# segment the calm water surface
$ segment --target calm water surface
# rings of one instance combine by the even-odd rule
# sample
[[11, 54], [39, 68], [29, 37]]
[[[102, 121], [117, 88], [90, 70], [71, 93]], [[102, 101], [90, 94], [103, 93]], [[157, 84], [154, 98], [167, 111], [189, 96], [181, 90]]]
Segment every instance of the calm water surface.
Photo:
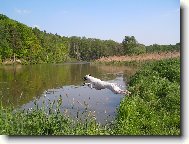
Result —
[[[26, 109], [30, 109], [34, 108], [34, 100], [40, 106], [38, 107], [45, 106], [47, 110], [53, 102], [61, 98], [62, 100], [61, 108], [61, 112], [65, 115], [70, 117], [74, 119], [83, 119], [89, 115], [95, 116], [98, 122], [105, 123], [111, 121], [115, 118], [116, 111], [116, 107], [118, 107], [121, 100], [124, 96], [120, 94], [113, 94], [110, 90], [106, 89], [100, 90], [91, 89], [86, 86], [82, 86], [83, 82], [84, 82], [82, 78], [87, 74], [91, 74], [93, 76], [109, 82], [115, 82], [123, 86], [124, 90], [126, 87], [126, 81], [123, 77], [123, 74], [128, 73], [133, 69], [123, 66], [106, 66], [94, 64], [86, 63], [67, 63], [63, 64], [46, 64], [30, 65], [4, 66], [0, 66], [0, 96], [2, 103], [4, 107], [12, 105], [17, 108]], [[56, 108], [56, 102], [53, 107]]]

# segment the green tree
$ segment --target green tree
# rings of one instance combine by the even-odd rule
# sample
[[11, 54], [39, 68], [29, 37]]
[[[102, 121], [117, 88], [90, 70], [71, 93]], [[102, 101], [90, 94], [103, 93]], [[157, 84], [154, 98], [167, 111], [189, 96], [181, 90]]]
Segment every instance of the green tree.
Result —
[[132, 54], [136, 55], [146, 53], [146, 47], [144, 45], [140, 44], [139, 44], [131, 49], [130, 50], [130, 54]]
[[134, 36], [129, 37], [131, 36], [125, 36], [124, 40], [122, 42], [125, 56], [127, 54], [132, 54], [133, 48], [137, 47], [138, 45], [138, 43]]

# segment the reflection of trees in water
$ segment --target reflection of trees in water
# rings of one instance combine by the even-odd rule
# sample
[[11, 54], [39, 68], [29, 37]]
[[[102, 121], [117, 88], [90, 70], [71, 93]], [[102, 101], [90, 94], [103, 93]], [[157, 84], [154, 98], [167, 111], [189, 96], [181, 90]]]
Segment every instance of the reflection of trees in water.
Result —
[[7, 70], [6, 68], [0, 69], [0, 75], [1, 73], [0, 82], [4, 82], [5, 83], [0, 83], [0, 91], [2, 91], [2, 101], [4, 105], [8, 105], [8, 103], [12, 103], [14, 106], [23, 104], [30, 101], [31, 100], [35, 97], [37, 96], [39, 97], [43, 92], [44, 91], [51, 88], [59, 87], [65, 84], [70, 79], [69, 66], [62, 66], [43, 64], [45, 65], [32, 65], [22, 66], [22, 71], [17, 72], [15, 69], [11, 69]]
[[1, 65], [0, 68], [0, 70], [4, 70], [6, 72], [13, 72], [14, 74], [14, 72], [18, 73], [22, 71], [23, 70], [23, 66], [21, 65], [8, 65], [4, 66], [6, 65]]
[[[0, 97], [2, 94], [2, 101], [4, 106], [9, 105], [9, 102], [10, 103], [15, 106], [22, 105], [26, 103], [27, 103], [35, 98], [39, 98], [44, 91], [50, 89], [61, 87], [65, 85], [80, 85], [84, 82], [82, 78], [87, 74], [90, 74], [96, 77], [100, 78], [104, 80], [114, 79], [116, 77], [110, 77], [113, 75], [107, 75], [107, 73], [111, 73], [115, 71], [115, 70], [119, 70], [119, 67], [116, 68], [111, 66], [104, 66], [92, 65], [88, 63], [89, 64], [57, 64], [25, 65], [27, 66], [22, 65], [21, 67], [1, 67], [0, 70]], [[122, 69], [121, 66], [120, 69]]]
[[[104, 80], [108, 80], [113, 79], [117, 76], [115, 75], [120, 75], [118, 74], [123, 73], [125, 76], [127, 78], [131, 76], [137, 71], [137, 67], [135, 66], [124, 66], [108, 65], [102, 65], [94, 64], [98, 70], [98, 71], [102, 71], [101, 72], [106, 74], [103, 76]], [[108, 73], [108, 77], [107, 75]]]
[[92, 66], [89, 64], [79, 64], [75, 65], [71, 65], [70, 68], [70, 73], [72, 74], [71, 79], [72, 84], [81, 85], [79, 84], [83, 83], [83, 79], [82, 79], [85, 75], [89, 74], [94, 75], [98, 75], [102, 72], [98, 71], [98, 70], [96, 66]]
[[19, 95], [20, 91], [19, 87], [19, 83], [17, 83], [17, 76], [21, 73], [23, 72], [23, 68], [22, 65], [9, 65], [5, 66], [3, 64], [0, 68], [0, 97], [3, 104], [12, 103], [14, 104], [16, 102], [16, 98], [18, 97], [11, 97], [9, 96], [13, 94], [15, 95]]

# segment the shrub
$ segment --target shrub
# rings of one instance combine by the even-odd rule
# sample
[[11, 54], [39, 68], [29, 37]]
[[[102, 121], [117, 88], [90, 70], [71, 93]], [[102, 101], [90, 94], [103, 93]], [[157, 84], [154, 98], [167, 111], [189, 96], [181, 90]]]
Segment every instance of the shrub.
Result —
[[133, 93], [131, 97], [126, 97], [120, 104], [116, 121], [116, 126], [115, 130], [117, 134], [138, 135], [180, 135], [180, 83], [179, 79], [180, 73], [179, 60], [165, 60], [157, 62], [147, 63], [142, 70], [138, 71], [133, 77], [131, 77], [129, 90]]

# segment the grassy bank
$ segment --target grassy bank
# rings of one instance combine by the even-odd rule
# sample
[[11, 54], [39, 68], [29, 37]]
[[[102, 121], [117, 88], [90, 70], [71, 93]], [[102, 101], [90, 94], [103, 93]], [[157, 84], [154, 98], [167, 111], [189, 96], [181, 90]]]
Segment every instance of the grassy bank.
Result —
[[60, 111], [58, 107], [55, 113], [47, 112], [43, 109], [36, 108], [30, 111], [21, 111], [13, 112], [13, 109], [4, 109], [1, 105], [0, 110], [0, 134], [11, 135], [180, 135], [180, 66], [180, 59], [169, 59], [167, 60], [163, 60], [150, 62], [146, 62], [138, 72], [130, 78], [129, 89], [132, 93], [131, 96], [126, 96], [120, 104], [120, 106], [117, 110], [118, 113], [116, 119], [113, 123], [105, 125], [101, 125], [96, 122], [95, 117], [88, 115], [85, 122], [83, 123], [79, 121], [74, 121], [69, 118], [64, 116]]
[[168, 60], [164, 60], [153, 62], [148, 63], [130, 79], [130, 85], [129, 89], [132, 93], [131, 97], [127, 97], [120, 103], [120, 107], [118, 111], [116, 126], [116, 132], [114, 133], [129, 135], [180, 135], [180, 59], [170, 59]]

